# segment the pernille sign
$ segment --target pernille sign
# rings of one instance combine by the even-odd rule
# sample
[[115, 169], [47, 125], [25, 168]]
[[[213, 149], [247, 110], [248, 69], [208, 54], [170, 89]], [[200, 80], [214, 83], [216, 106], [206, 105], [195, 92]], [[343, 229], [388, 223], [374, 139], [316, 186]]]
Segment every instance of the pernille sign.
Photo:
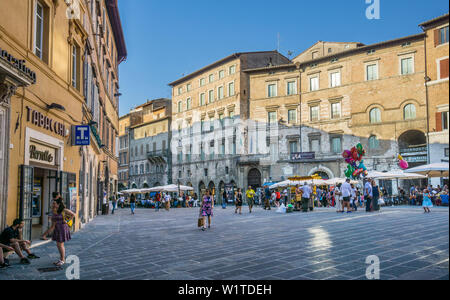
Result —
[[72, 145], [75, 146], [86, 146], [90, 145], [90, 127], [87, 125], [83, 125], [79, 126], [72, 126]]

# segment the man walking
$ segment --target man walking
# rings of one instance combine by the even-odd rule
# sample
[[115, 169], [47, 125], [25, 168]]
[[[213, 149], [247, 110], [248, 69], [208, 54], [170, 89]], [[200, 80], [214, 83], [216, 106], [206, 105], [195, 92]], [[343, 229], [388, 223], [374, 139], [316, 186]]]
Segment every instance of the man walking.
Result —
[[350, 202], [352, 194], [352, 188], [350, 184], [350, 179], [348, 178], [347, 177], [346, 182], [343, 183], [341, 187], [341, 191], [343, 199], [343, 203], [342, 212], [344, 212], [344, 207], [348, 208], [347, 209], [347, 213], [351, 213], [352, 211], [351, 212]]
[[265, 189], [265, 195], [264, 206], [264, 210], [269, 209], [267, 210], [271, 210], [270, 203], [271, 194], [270, 191], [269, 187], [266, 184]]
[[251, 214], [254, 203], [254, 200], [255, 192], [250, 185], [246, 193], [247, 200], [249, 208], [249, 214], [250, 212]]
[[368, 179], [365, 184], [364, 189], [364, 197], [366, 200], [366, 212], [371, 212], [371, 204], [373, 196], [372, 187], [372, 180], [370, 179]]
[[304, 212], [308, 212], [308, 208], [311, 196], [312, 196], [312, 190], [310, 186], [305, 182], [302, 188], [301, 187], [302, 193], [302, 211]]

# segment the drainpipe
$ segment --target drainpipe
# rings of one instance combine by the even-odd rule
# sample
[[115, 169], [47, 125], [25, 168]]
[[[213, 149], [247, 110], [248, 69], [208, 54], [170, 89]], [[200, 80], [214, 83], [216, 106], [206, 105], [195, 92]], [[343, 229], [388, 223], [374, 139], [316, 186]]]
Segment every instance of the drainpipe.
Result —
[[[429, 82], [427, 62], [427, 41], [426, 43], [427, 34], [424, 28], [422, 26], [422, 31], [423, 29], [425, 33], [424, 40], [424, 46], [425, 66], [425, 79], [424, 77], [425, 84], [426, 108], [427, 128], [427, 133], [426, 137], [427, 141], [427, 164], [430, 164], [430, 140], [429, 136], [430, 130], [429, 107], [429, 98], [428, 87], [427, 83]], [[430, 184], [431, 180], [432, 179], [428, 178], [428, 184]]]
[[300, 114], [299, 119], [299, 125], [300, 143], [300, 152], [303, 152], [302, 141], [302, 91], [301, 87], [302, 89], [301, 70], [301, 65], [300, 63], [298, 67], [299, 69], [299, 88], [298, 92], [299, 96]]

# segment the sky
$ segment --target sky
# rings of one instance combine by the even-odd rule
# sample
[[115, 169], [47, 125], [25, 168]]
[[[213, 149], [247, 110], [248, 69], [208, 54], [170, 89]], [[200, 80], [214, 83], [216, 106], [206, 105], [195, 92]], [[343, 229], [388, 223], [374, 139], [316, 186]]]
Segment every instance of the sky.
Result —
[[[119, 0], [119, 7], [126, 43], [128, 55], [127, 60], [120, 65], [120, 116], [127, 114], [132, 108], [149, 100], [164, 97], [171, 98], [171, 89], [167, 84], [236, 52], [278, 50], [287, 57], [289, 51], [293, 52], [292, 58], [304, 51], [318, 41], [375, 43], [423, 32], [418, 24], [449, 12], [449, 0], [323, 0], [309, 1], [303, 0], [281, 1], [255, 0]], [[379, 19], [368, 19], [365, 12], [375, 1], [379, 1]]]

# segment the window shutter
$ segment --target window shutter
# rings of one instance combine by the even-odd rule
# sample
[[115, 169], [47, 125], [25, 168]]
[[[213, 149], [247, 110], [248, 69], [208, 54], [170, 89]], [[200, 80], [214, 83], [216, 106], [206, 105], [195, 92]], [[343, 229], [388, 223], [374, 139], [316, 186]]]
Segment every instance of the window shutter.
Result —
[[443, 130], [442, 125], [442, 113], [438, 112], [440, 113], [436, 113], [436, 130], [437, 132], [441, 132]]
[[449, 76], [449, 60], [448, 58], [440, 61], [440, 79], [448, 78]]
[[434, 37], [435, 47], [439, 45], [440, 35], [439, 29], [435, 29], [437, 30], [434, 30]]

